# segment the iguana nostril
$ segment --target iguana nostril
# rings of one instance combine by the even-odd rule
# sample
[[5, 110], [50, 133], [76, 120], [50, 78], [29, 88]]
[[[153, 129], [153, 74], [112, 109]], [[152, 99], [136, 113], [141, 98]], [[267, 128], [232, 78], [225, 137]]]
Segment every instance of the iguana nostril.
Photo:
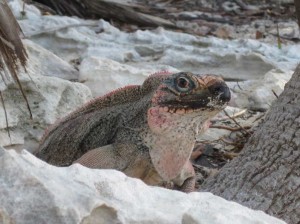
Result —
[[221, 95], [220, 99], [225, 102], [229, 102], [231, 98], [231, 96], [230, 89], [226, 86], [227, 87], [223, 87], [223, 93]]
[[230, 91], [230, 90], [226, 84], [220, 83], [218, 83], [209, 87], [209, 90], [213, 95], [218, 96], [221, 101], [226, 102], [230, 101], [231, 96]]

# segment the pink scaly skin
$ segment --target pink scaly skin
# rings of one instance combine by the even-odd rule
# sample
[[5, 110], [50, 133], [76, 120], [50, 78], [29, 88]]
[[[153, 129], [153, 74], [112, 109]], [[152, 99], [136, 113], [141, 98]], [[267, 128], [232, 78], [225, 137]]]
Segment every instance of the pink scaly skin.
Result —
[[195, 183], [195, 175], [193, 167], [189, 160], [197, 135], [203, 133], [208, 127], [210, 118], [222, 110], [230, 99], [229, 89], [221, 78], [211, 75], [202, 76], [184, 72], [173, 74], [163, 72], [152, 75], [140, 86], [133, 86], [120, 89], [94, 100], [62, 119], [47, 131], [41, 143], [36, 156], [54, 165], [67, 166], [75, 162], [91, 168], [117, 169], [132, 177], [140, 178], [147, 184], [160, 186], [172, 182], [176, 189], [186, 192], [193, 191]]

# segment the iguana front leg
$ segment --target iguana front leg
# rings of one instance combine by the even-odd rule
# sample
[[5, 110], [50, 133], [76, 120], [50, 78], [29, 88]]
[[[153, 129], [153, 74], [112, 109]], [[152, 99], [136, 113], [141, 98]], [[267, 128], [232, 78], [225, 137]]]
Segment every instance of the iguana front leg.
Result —
[[94, 149], [89, 151], [79, 158], [73, 163], [78, 163], [84, 166], [95, 169], [116, 169], [120, 171], [124, 171], [127, 168], [131, 166], [137, 156], [139, 151], [136, 146], [136, 145], [128, 143], [116, 143]]
[[175, 185], [175, 189], [182, 191], [187, 193], [192, 192], [195, 190], [195, 183], [196, 181], [195, 172], [191, 162], [188, 160], [185, 164], [181, 172], [173, 181], [173, 182]]
[[97, 148], [89, 151], [82, 156], [77, 160], [73, 163], [78, 163], [84, 166], [95, 169], [115, 169], [123, 172], [128, 176], [141, 179], [147, 184], [152, 185], [162, 185], [163, 180], [158, 174], [152, 164], [150, 156], [148, 151], [140, 149], [135, 144], [129, 143], [115, 143], [113, 144]]

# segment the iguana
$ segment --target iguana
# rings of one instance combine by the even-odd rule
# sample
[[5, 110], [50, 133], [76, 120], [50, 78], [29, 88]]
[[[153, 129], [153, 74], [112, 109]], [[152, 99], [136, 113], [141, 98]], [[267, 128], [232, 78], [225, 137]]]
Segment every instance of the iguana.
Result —
[[146, 183], [152, 185], [160, 185], [171, 182], [177, 189], [187, 192], [194, 190], [195, 174], [189, 158], [194, 146], [196, 136], [204, 131], [206, 122], [224, 108], [226, 104], [230, 99], [230, 91], [224, 81], [219, 77], [212, 75], [197, 75], [186, 72], [173, 74], [166, 72], [159, 72], [147, 78], [142, 85], [128, 86], [114, 91], [104, 96], [93, 100], [56, 123], [51, 129], [46, 132], [40, 144], [37, 156], [51, 164], [59, 166], [68, 166], [75, 162], [91, 168], [108, 168], [120, 170], [129, 176], [142, 179]]

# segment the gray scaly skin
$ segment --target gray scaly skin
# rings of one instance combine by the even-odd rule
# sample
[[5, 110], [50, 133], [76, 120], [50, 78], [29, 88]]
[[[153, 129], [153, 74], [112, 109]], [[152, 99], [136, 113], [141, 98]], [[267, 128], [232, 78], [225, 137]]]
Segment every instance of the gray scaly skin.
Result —
[[195, 141], [196, 136], [204, 131], [207, 123], [212, 117], [222, 110], [230, 99], [230, 91], [222, 79], [213, 75], [197, 75], [185, 72], [173, 74], [162, 72], [153, 75], [146, 79], [142, 86], [129, 86], [115, 91], [92, 101], [59, 121], [45, 133], [37, 153], [38, 157], [53, 165], [62, 166], [68, 166], [75, 162], [91, 168], [107, 168], [120, 170], [129, 176], [142, 179], [146, 183], [152, 185], [162, 185], [168, 183], [174, 184], [176, 188], [186, 192], [194, 191], [195, 175], [194, 170], [189, 160]]

